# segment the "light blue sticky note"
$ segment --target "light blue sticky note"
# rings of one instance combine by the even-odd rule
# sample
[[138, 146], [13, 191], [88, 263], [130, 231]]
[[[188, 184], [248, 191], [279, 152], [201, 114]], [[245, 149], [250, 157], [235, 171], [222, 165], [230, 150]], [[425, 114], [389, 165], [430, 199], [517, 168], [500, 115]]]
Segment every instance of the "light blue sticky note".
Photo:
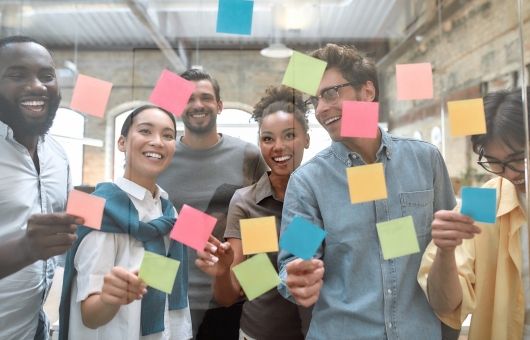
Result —
[[460, 212], [473, 218], [475, 221], [494, 224], [496, 219], [496, 188], [486, 188], [462, 187], [461, 191], [462, 195], [462, 204]]
[[245, 0], [219, 0], [216, 33], [227, 33], [245, 35], [250, 35], [251, 33], [254, 1]]
[[311, 259], [326, 236], [327, 232], [298, 216], [295, 216], [282, 237], [279, 243], [281, 248], [302, 259], [307, 260]]

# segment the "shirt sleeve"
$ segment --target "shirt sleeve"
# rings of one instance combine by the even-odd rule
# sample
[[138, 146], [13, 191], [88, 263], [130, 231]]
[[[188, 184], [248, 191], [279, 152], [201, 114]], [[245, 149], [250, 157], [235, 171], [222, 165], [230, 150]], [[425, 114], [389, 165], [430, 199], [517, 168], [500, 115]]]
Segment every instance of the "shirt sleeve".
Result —
[[225, 239], [234, 238], [241, 239], [241, 235], [240, 226], [239, 220], [249, 218], [245, 209], [244, 210], [243, 198], [238, 189], [235, 193], [230, 202], [227, 218], [226, 228], [224, 236]]
[[434, 212], [441, 210], [451, 210], [455, 208], [456, 204], [456, 200], [455, 196], [447, 169], [440, 152], [436, 148], [436, 154], [434, 158], [434, 167], [433, 165], [434, 173], [434, 203], [433, 208]]
[[[455, 329], [460, 329], [463, 322], [474, 310], [476, 306], [476, 298], [474, 290], [475, 278], [474, 268], [475, 252], [475, 239], [465, 239], [462, 244], [455, 249], [455, 255], [459, 279], [463, 294], [463, 299], [461, 304], [450, 316], [443, 318], [438, 316], [440, 320], [449, 326]], [[422, 288], [428, 299], [429, 298], [427, 281], [429, 273], [437, 251], [437, 246], [431, 241], [423, 255], [418, 275], [418, 282]]]
[[[312, 190], [294, 173], [289, 180], [284, 200], [284, 204], [282, 214], [282, 220], [280, 234], [280, 240], [294, 217], [299, 216], [311, 223], [323, 229], [324, 229], [323, 223], [317, 201]], [[294, 255], [280, 248], [278, 255], [278, 266], [281, 283], [278, 287], [280, 294], [286, 298], [296, 303], [290, 294], [285, 282], [287, 276], [286, 269], [287, 264], [297, 258]], [[324, 246], [321, 244], [313, 258], [321, 259], [324, 253]]]

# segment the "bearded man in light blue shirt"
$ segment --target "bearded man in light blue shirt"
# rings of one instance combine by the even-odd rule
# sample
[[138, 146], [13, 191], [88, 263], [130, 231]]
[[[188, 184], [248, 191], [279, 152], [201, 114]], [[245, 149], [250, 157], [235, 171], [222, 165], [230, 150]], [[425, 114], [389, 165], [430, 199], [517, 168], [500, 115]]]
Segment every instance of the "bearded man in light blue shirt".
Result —
[[63, 214], [71, 186], [68, 159], [62, 147], [46, 133], [51, 126], [60, 102], [60, 96], [52, 56], [46, 48], [31, 38], [22, 36], [12, 36], [0, 40], [0, 233], [0, 339], [6, 340], [33, 339], [49, 339], [48, 320], [42, 308], [52, 282], [58, 255], [65, 253], [76, 239], [76, 224], [83, 224], [83, 219]]
[[[296, 214], [328, 232], [314, 259], [304, 261], [281, 249], [278, 259], [282, 284], [279, 289], [283, 295], [306, 307], [314, 304], [313, 317], [307, 336], [309, 340], [337, 339], [442, 339], [442, 328], [446, 339], [458, 338], [458, 331], [443, 327], [431, 308], [416, 278], [422, 255], [431, 238], [431, 224], [434, 212], [454, 208], [455, 199], [445, 164], [437, 148], [426, 142], [404, 137], [393, 136], [379, 128], [376, 139], [340, 137], [343, 101], [377, 102], [379, 95], [377, 71], [373, 60], [364, 56], [353, 47], [344, 47], [330, 44], [309, 54], [328, 63], [316, 95], [308, 100], [314, 107], [317, 120], [328, 132], [332, 140], [332, 145], [298, 168], [291, 176], [285, 197], [281, 231], [282, 236]], [[384, 261], [377, 233], [376, 223], [412, 215], [421, 252]], [[351, 205], [346, 171], [348, 167], [359, 166], [382, 162], [389, 198]]]

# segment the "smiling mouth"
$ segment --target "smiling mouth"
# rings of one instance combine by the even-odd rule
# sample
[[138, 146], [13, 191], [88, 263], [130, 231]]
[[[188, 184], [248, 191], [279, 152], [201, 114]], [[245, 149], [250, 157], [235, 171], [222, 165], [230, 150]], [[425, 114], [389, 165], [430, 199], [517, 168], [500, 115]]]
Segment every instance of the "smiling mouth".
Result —
[[515, 181], [515, 180], [511, 182], [515, 185], [521, 185], [525, 183], [525, 179], [523, 177], [523, 179]]
[[328, 125], [332, 123], [341, 119], [341, 116], [335, 116], [337, 117], [333, 117], [323, 122], [327, 125]]
[[161, 159], [164, 158], [161, 154], [154, 153], [148, 152], [144, 153], [143, 154], [143, 155], [149, 158]]
[[273, 158], [274, 161], [280, 163], [278, 162], [283, 162], [291, 159], [292, 157], [292, 155], [288, 155], [290, 156], [285, 156]]
[[202, 118], [206, 116], [206, 114], [204, 113], [200, 113], [202, 114], [191, 114], [191, 117], [194, 118]]
[[45, 102], [43, 101], [23, 101], [19, 103], [21, 104], [20, 105], [29, 110], [35, 112], [42, 112], [44, 108]]

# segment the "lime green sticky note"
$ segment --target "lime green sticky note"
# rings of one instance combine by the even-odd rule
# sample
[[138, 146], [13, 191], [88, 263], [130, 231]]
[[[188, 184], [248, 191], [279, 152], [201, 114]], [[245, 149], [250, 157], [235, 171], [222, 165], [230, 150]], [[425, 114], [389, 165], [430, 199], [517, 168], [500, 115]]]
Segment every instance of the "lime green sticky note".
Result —
[[281, 282], [276, 271], [266, 253], [261, 253], [246, 260], [233, 268], [234, 273], [245, 293], [249, 301], [250, 301], [258, 297], [277, 286]]
[[294, 51], [289, 62], [286, 72], [282, 81], [282, 84], [314, 96], [316, 94], [326, 68], [327, 63], [317, 59], [298, 52]]
[[406, 255], [417, 253], [420, 251], [416, 233], [412, 216], [404, 217], [376, 224], [378, 234], [384, 258], [386, 260]]
[[180, 263], [179, 261], [147, 251], [145, 251], [144, 256], [139, 271], [138, 277], [144, 281], [149, 286], [166, 293], [171, 294]]

